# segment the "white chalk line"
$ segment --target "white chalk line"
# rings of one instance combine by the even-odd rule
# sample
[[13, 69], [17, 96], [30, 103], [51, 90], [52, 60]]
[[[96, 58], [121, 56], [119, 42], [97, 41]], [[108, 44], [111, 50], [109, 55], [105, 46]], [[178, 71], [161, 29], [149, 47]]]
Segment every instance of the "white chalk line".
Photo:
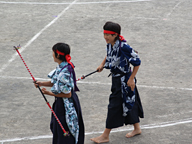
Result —
[[[94, 4], [100, 4], [115, 3], [129, 3], [144, 2], [149, 2], [154, 0], [133, 0], [131, 1], [109, 1], [93, 2], [77, 2], [73, 5], [79, 5]], [[24, 4], [28, 5], [26, 4], [31, 5], [67, 5], [71, 3], [55, 3], [39, 2], [10, 2], [0, 1], [0, 3], [9, 4]], [[134, 18], [139, 19], [154, 20], [158, 20], [161, 18], [155, 18], [139, 17], [129, 17], [127, 18], [136, 19]]]
[[181, 1], [177, 3], [173, 8], [170, 13], [168, 13], [166, 18], [168, 18], [173, 12], [182, 2]]
[[[74, 3], [77, 5], [82, 4], [99, 4], [114, 3], [131, 3], [140, 2], [144, 2], [153, 1], [151, 0], [134, 0], [130, 1], [107, 1], [93, 2], [78, 2]], [[67, 5], [72, 3], [66, 3], [68, 2], [62, 3], [55, 3], [41, 2], [12, 2], [0, 1], [0, 3], [7, 4], [23, 4], [38, 5]]]
[[172, 9], [166, 16], [164, 19], [165, 20], [167, 20], [169, 17], [173, 12], [182, 2], [181, 1], [177, 3]]
[[[53, 20], [42, 29], [30, 40], [29, 40], [25, 46], [21, 47], [21, 49], [19, 49], [20, 53], [25, 50], [28, 46], [30, 46], [32, 42], [36, 40], [43, 32], [58, 20], [74, 3], [76, 3], [77, 0], [74, 0], [73, 2], [68, 5], [70, 6], [68, 6], [60, 13], [59, 13], [57, 17], [53, 19]], [[15, 60], [16, 56], [18, 55], [16, 51], [12, 56], [10, 60], [8, 60], [8, 62], [1, 67], [0, 72], [0, 73], [8, 67], [11, 62]]]
[[[187, 118], [189, 119], [185, 119], [176, 121], [171, 121], [160, 123], [146, 125], [142, 125], [140, 126], [142, 130], [146, 129], [150, 129], [161, 128], [173, 126], [184, 124], [192, 123], [192, 118]], [[52, 135], [44, 135], [40, 136], [29, 137], [17, 138], [3, 140], [0, 140], [0, 141], [2, 144], [6, 142], [13, 142], [25, 140], [32, 140], [43, 139], [47, 139], [52, 138]], [[116, 128], [118, 129], [114, 129], [110, 132], [112, 133], [115, 133], [127, 131], [133, 130], [133, 128]], [[87, 132], [86, 131], [85, 136], [88, 135], [99, 134], [103, 133], [103, 131], [100, 131], [96, 132]]]
[[182, 115], [190, 115], [188, 114], [192, 113], [192, 111], [183, 111], [185, 112], [181, 111], [183, 112], [179, 111], [181, 112], [178, 111], [177, 113], [172, 113], [164, 115], [158, 115], [155, 117], [160, 118], [164, 118], [176, 116], [174, 117], [180, 117]]
[[[136, 85], [139, 87], [147, 88], [162, 89], [178, 90], [185, 90], [192, 91], [192, 88], [184, 88], [170, 87], [156, 86], [141, 85]], [[106, 85], [111, 85], [111, 83], [94, 82], [89, 82], [82, 80], [81, 81], [77, 81], [77, 83], [84, 84], [91, 84]], [[32, 80], [32, 78], [30, 77], [21, 77], [7, 76], [1, 76], [0, 74], [0, 78], [9, 79], [25, 79]], [[48, 81], [51, 79], [39, 78], [34, 78], [37, 80]]]

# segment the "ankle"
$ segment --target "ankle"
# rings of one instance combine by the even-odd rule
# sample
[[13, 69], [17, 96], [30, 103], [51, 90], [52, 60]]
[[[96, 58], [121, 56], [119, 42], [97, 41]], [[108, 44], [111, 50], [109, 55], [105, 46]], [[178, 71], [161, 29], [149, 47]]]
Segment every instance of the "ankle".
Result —
[[109, 138], [109, 136], [111, 129], [107, 129], [107, 127], [102, 134], [101, 136], [107, 138]]
[[106, 139], [110, 138], [109, 137], [109, 134], [104, 133], [100, 136]]
[[134, 131], [141, 131], [141, 129], [139, 123], [135, 124], [134, 125]]

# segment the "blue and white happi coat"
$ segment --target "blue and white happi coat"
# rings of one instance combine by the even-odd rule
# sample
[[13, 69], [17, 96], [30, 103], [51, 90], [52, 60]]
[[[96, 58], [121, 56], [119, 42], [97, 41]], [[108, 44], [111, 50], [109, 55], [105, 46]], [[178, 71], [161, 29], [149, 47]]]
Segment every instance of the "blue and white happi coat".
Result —
[[[67, 65], [69, 64], [66, 62], [62, 62], [61, 64], [57, 66], [55, 70], [51, 71], [48, 75], [49, 78], [51, 78], [51, 83], [53, 83], [51, 90], [54, 94], [58, 94], [62, 92], [66, 94], [70, 93], [71, 91], [74, 87], [74, 83], [73, 76], [69, 71]], [[76, 143], [78, 142], [79, 132], [78, 116], [77, 115], [73, 102], [72, 98], [63, 98], [64, 106], [66, 114], [65, 112], [65, 114], [66, 122], [71, 133], [74, 137], [76, 141]]]
[[127, 82], [129, 78], [131, 75], [131, 69], [130, 64], [132, 64], [134, 66], [139, 66], [141, 62], [139, 57], [137, 53], [124, 41], [117, 40], [113, 47], [111, 44], [107, 44], [107, 55], [105, 65], [104, 67], [111, 70], [112, 76], [113, 77], [121, 77], [121, 89], [123, 101], [122, 107], [123, 105], [123, 116], [127, 116], [127, 114], [132, 108], [135, 102], [135, 89], [133, 92], [130, 87], [127, 86]]

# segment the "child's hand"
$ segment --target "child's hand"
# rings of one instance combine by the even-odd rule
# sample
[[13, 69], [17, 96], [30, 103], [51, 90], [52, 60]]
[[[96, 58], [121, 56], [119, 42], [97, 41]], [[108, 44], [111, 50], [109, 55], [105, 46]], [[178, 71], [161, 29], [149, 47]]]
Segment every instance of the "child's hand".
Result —
[[42, 82], [38, 81], [34, 81], [34, 84], [37, 89], [38, 85], [40, 88], [42, 86]]
[[127, 84], [131, 89], [133, 91], [134, 91], [135, 85], [134, 79], [129, 78], [128, 82], [127, 80]]
[[100, 65], [97, 69], [98, 72], [101, 72], [103, 69], [103, 65]]
[[43, 94], [49, 94], [49, 91], [45, 90], [47, 89], [45, 88], [40, 89], [42, 90]]

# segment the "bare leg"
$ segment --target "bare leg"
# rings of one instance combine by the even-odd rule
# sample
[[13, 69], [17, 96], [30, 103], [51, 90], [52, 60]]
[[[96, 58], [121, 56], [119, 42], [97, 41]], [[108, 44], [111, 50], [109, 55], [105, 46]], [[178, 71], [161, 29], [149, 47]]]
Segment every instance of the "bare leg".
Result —
[[134, 130], [131, 132], [126, 134], [126, 137], [129, 138], [133, 137], [133, 136], [141, 134], [141, 131], [139, 123], [136, 123], [132, 126], [134, 126]]
[[103, 133], [103, 134], [97, 137], [93, 138], [91, 138], [92, 142], [93, 140], [94, 142], [99, 144], [100, 143], [104, 143], [109, 142], [109, 136], [111, 129], [108, 129], [106, 128]]

